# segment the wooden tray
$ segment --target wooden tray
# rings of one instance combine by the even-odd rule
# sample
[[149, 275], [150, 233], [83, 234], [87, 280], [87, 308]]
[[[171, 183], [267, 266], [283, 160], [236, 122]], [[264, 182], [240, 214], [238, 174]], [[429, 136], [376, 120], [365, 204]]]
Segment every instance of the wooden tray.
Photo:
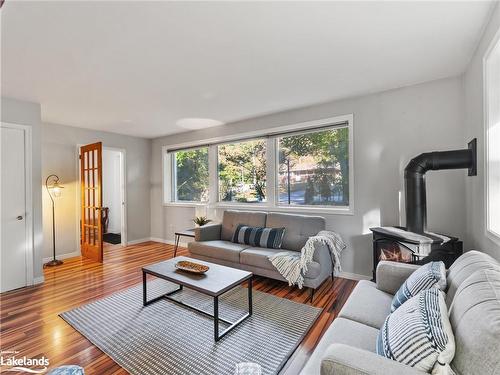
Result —
[[201, 274], [206, 273], [209, 269], [209, 267], [205, 265], [200, 264], [188, 261], [180, 261], [175, 264], [175, 268], [184, 271], [192, 273]]

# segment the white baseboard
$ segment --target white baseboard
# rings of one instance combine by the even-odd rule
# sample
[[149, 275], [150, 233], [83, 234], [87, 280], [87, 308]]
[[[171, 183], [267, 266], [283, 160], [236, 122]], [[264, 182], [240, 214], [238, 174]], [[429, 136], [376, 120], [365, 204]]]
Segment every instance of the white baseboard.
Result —
[[354, 273], [346, 272], [339, 272], [341, 273], [337, 276], [344, 278], [358, 281], [363, 280], [371, 280], [372, 277], [370, 276], [363, 275]]
[[[56, 259], [65, 259], [75, 257], [77, 257], [81, 255], [80, 251], [76, 251], [76, 252], [69, 253], [56, 255]], [[46, 257], [48, 258], [43, 258], [43, 263], [46, 263], [52, 260], [54, 258], [52, 257]]]
[[[175, 245], [175, 241], [173, 240], [169, 240], [155, 237], [151, 237], [150, 240], [151, 241], [168, 244], [173, 245]], [[179, 246], [182, 247], [187, 247], [188, 242], [179, 242]]]
[[145, 242], [151, 241], [151, 238], [147, 237], [148, 238], [136, 239], [138, 240], [127, 241], [127, 246], [130, 245], [134, 245]]
[[35, 277], [33, 280], [33, 285], [35, 285], [40, 284], [44, 282], [44, 276], [38, 276], [40, 277]]

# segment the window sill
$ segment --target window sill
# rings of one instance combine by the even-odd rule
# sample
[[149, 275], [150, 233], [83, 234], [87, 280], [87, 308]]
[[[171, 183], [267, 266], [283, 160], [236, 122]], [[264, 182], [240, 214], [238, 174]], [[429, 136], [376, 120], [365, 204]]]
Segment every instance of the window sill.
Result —
[[354, 215], [353, 207], [337, 207], [333, 208], [327, 207], [315, 207], [311, 206], [301, 207], [294, 206], [290, 207], [286, 206], [277, 206], [269, 209], [271, 211], [282, 212], [305, 213], [321, 214], [330, 215]]
[[310, 214], [337, 215], [354, 215], [353, 208], [351, 207], [334, 208], [322, 207], [311, 207], [313, 206], [300, 207], [292, 206], [294, 207], [278, 206], [274, 206], [262, 204], [222, 204], [218, 203], [213, 206], [213, 208], [218, 209], [234, 209], [252, 211], [281, 212], [287, 213], [306, 214]]
[[485, 232], [487, 238], [488, 238], [498, 246], [500, 246], [500, 235], [499, 237], [496, 233], [489, 229], [486, 229]]
[[303, 207], [291, 206], [293, 207], [281, 206], [273, 206], [263, 203], [217, 203], [212, 205], [207, 203], [185, 202], [166, 202], [162, 204], [165, 207], [184, 207], [188, 208], [205, 207], [209, 207], [215, 209], [233, 209], [251, 211], [282, 212], [288, 213], [309, 214], [338, 215], [354, 215], [353, 207], [335, 207], [337, 208], [307, 206]]
[[186, 207], [190, 208], [203, 207], [208, 206], [208, 203], [204, 202], [165, 202], [164, 201], [163, 206], [168, 207]]

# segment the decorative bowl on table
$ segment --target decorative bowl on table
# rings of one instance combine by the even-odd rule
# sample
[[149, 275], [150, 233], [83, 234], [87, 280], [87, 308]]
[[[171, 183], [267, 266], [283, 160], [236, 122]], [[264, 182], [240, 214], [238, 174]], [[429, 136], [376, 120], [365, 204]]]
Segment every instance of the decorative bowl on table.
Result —
[[205, 265], [200, 264], [189, 261], [180, 261], [175, 264], [176, 269], [184, 271], [198, 274], [202, 274], [208, 271], [209, 267]]

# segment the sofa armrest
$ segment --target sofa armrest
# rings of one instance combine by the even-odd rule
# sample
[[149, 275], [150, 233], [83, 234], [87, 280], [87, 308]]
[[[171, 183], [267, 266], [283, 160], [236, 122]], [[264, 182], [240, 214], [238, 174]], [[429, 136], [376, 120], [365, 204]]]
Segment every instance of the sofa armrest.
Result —
[[325, 269], [326, 274], [330, 274], [332, 269], [332, 261], [330, 252], [329, 247], [323, 244], [316, 244], [315, 247], [314, 255], [313, 256], [313, 260], [321, 265], [321, 269]]
[[221, 238], [221, 232], [222, 224], [208, 224], [210, 225], [205, 225], [201, 227], [196, 227], [195, 230], [195, 241], [201, 241], [220, 240]]
[[333, 344], [326, 349], [321, 365], [321, 375], [398, 375], [402, 374], [409, 375], [422, 375], [427, 373], [415, 369], [411, 367], [390, 359], [381, 356], [375, 353], [365, 350], [342, 344]]
[[404, 282], [414, 271], [420, 267], [419, 265], [388, 261], [382, 261], [378, 263], [376, 274], [376, 278], [377, 288], [382, 291], [392, 294], [395, 294]]

